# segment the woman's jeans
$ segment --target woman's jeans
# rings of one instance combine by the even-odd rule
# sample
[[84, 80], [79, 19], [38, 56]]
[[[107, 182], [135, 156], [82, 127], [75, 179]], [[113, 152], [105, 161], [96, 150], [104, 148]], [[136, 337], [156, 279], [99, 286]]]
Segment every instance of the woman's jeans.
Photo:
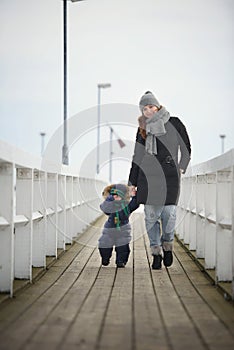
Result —
[[157, 206], [155, 205], [144, 205], [145, 218], [145, 222], [146, 228], [150, 242], [151, 251], [153, 255], [157, 255], [161, 254], [161, 245], [165, 251], [172, 250], [174, 237], [175, 228], [176, 220], [176, 205]]

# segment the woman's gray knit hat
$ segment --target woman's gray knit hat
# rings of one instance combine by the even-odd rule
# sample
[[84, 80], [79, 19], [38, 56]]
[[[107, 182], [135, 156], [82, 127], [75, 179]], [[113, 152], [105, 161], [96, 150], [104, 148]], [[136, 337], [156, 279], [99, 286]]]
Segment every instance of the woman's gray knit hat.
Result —
[[148, 91], [141, 97], [139, 104], [139, 105], [141, 112], [143, 112], [143, 108], [147, 105], [154, 105], [159, 108], [160, 106], [160, 104], [156, 98], [153, 94], [152, 92]]

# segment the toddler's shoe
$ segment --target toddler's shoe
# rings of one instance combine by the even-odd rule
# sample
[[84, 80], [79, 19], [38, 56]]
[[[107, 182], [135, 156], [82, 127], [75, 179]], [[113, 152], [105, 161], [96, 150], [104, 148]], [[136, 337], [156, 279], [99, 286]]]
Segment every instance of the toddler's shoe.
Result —
[[172, 251], [167, 251], [163, 250], [163, 254], [164, 254], [163, 260], [164, 266], [168, 267], [172, 265], [173, 261], [173, 255]]
[[108, 259], [103, 259], [102, 257], [102, 265], [104, 266], [108, 266], [110, 262], [110, 260]]
[[162, 265], [161, 263], [162, 261], [162, 256], [160, 255], [153, 255], [153, 258], [152, 269], [158, 270], [161, 269]]
[[123, 262], [119, 262], [116, 264], [117, 268], [125, 268], [125, 264]]

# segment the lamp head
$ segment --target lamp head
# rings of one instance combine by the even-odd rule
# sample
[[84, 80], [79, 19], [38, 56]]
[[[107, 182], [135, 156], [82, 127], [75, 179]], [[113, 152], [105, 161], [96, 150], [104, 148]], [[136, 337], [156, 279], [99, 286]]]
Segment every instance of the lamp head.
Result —
[[98, 88], [110, 88], [111, 86], [111, 84], [109, 83], [100, 83], [102, 84], [98, 84]]

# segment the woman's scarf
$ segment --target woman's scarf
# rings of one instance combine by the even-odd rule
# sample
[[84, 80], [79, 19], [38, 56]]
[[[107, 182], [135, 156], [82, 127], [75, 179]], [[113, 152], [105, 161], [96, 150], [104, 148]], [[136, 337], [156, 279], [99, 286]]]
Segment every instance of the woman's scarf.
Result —
[[146, 120], [146, 138], [145, 147], [146, 151], [152, 155], [155, 154], [156, 156], [157, 152], [157, 142], [156, 137], [161, 136], [166, 134], [165, 123], [167, 123], [170, 118], [170, 113], [164, 108], [166, 107], [162, 107], [160, 110], [153, 114], [151, 118]]

